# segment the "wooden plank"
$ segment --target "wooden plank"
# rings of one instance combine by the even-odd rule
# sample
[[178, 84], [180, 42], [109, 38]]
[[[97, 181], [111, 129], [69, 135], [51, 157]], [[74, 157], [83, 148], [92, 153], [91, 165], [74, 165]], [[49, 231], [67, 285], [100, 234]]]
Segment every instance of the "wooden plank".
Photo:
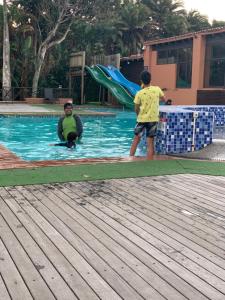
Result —
[[[36, 267], [47, 284], [49, 288], [55, 296], [65, 300], [70, 299], [78, 299], [71, 290], [65, 282], [60, 275], [55, 269], [47, 258], [40, 249], [26, 230], [21, 222], [18, 221], [15, 216], [5, 204], [1, 202], [0, 208], [1, 212], [7, 219], [8, 224], [19, 242], [22, 244], [27, 254], [32, 261], [33, 265]], [[21, 206], [14, 207], [14, 211], [20, 210], [20, 214], [22, 213]], [[13, 205], [11, 202], [11, 207]]]
[[[107, 299], [113, 298], [114, 299], [121, 299], [119, 296], [103, 279], [86, 261], [76, 250], [46, 219], [38, 213], [36, 209], [30, 205], [25, 205], [24, 209], [28, 215], [32, 218], [33, 222], [35, 222], [55, 245], [63, 254], [66, 258], [75, 268], [85, 280], [93, 289], [97, 294], [100, 298]], [[24, 199], [15, 189], [11, 188], [6, 188], [10, 193], [15, 198], [18, 202], [20, 198]]]
[[[180, 183], [174, 180], [173, 185], [176, 186], [181, 186], [180, 189], [180, 193], [182, 193], [184, 198], [186, 202], [190, 207], [194, 207], [204, 219], [210, 219], [211, 223], [211, 224], [215, 224], [219, 225], [218, 229], [219, 231], [223, 230], [223, 234], [225, 230], [222, 226], [221, 228], [221, 224], [223, 224], [225, 217], [221, 215], [225, 213], [224, 212], [220, 210], [218, 204], [216, 208], [213, 204], [214, 198], [210, 197], [208, 191], [204, 191], [206, 192], [198, 195], [197, 196], [196, 191], [199, 192], [199, 189], [192, 186], [190, 190], [189, 188], [189, 192], [191, 191], [191, 193], [192, 194], [188, 193], [187, 187], [185, 191], [184, 189]], [[223, 219], [215, 219], [215, 215], [217, 215], [219, 210], [220, 211], [220, 215]], [[210, 189], [209, 187], [208, 190]]]
[[[189, 181], [193, 182], [195, 187], [197, 186], [198, 187], [200, 191], [205, 191], [205, 188], [203, 187], [209, 187], [208, 191], [209, 193], [212, 197], [213, 199], [213, 195], [219, 196], [218, 195], [218, 191], [223, 191], [223, 193], [225, 188], [223, 184], [224, 182], [225, 184], [224, 178], [225, 177], [220, 178], [220, 180], [218, 180], [214, 178], [213, 183], [212, 181], [211, 183], [212, 177], [210, 181], [207, 181], [207, 176], [206, 178], [204, 177], [194, 176], [192, 179], [189, 175], [189, 177], [185, 176], [187, 177], [180, 177], [175, 179], [181, 181], [179, 180]], [[214, 199], [215, 203], [223, 205], [223, 208], [225, 205], [225, 201], [219, 198], [215, 198], [217, 199]], [[221, 196], [223, 196], [222, 194]]]
[[[204, 184], [207, 185], [209, 184], [211, 186], [211, 190], [219, 191], [219, 190], [224, 193], [225, 183], [225, 177], [219, 176], [207, 176], [206, 175], [199, 177], [200, 176], [196, 176], [194, 177], [198, 179], [196, 180], [204, 180]], [[223, 198], [224, 200], [224, 196], [222, 193]]]
[[[157, 199], [157, 203], [163, 200], [165, 204], [163, 205], [170, 207], [176, 211], [181, 212], [185, 210], [191, 214], [193, 214], [192, 218], [197, 221], [203, 225], [205, 225], [210, 229], [211, 228], [225, 235], [225, 228], [221, 227], [221, 221], [216, 220], [211, 216], [205, 214], [205, 210], [200, 207], [197, 203], [193, 205], [193, 203], [189, 202], [190, 195], [183, 195], [183, 193], [174, 193], [174, 191], [169, 188], [165, 188], [165, 185], [160, 185], [160, 179], [154, 180], [150, 177], [148, 180], [144, 179], [139, 179], [136, 184], [139, 188], [139, 194], [144, 195], [148, 194], [148, 195], [156, 195]], [[130, 179], [129, 181], [134, 184], [134, 180]], [[152, 192], [150, 194], [148, 190], [145, 191], [146, 188]]]
[[[146, 182], [143, 186], [151, 189], [151, 193], [147, 192], [144, 188], [139, 189], [138, 196], [137, 195], [137, 189], [140, 188], [140, 183], [136, 184], [135, 181], [125, 181], [121, 180], [119, 187], [116, 181], [112, 181], [110, 185], [114, 186], [125, 193], [128, 185], [130, 189], [129, 194], [133, 195], [132, 201], [139, 198], [143, 201], [146, 206], [146, 209], [157, 208], [158, 212], [162, 211], [169, 216], [174, 216], [173, 221], [178, 221], [185, 224], [185, 229], [188, 224], [192, 226], [196, 227], [202, 231], [212, 236], [212, 243], [213, 241], [213, 236], [218, 237], [218, 232], [221, 232], [221, 234], [225, 234], [225, 230], [220, 228], [221, 222], [216, 225], [214, 223], [214, 218], [210, 218], [209, 215], [206, 220], [200, 217], [201, 215], [198, 210], [186, 205], [187, 201], [186, 200], [187, 197], [170, 195], [169, 192], [165, 192], [158, 189], [151, 185], [151, 182]], [[199, 230], [195, 232], [198, 234]], [[180, 201], [176, 201], [177, 198]], [[206, 238], [204, 235], [204, 239]], [[179, 202], [182, 201], [182, 203]]]
[[[108, 191], [114, 193], [114, 197], [123, 202], [126, 200], [131, 207], [148, 216], [149, 216], [156, 221], [160, 220], [160, 223], [166, 226], [163, 231], [166, 232], [169, 228], [178, 233], [181, 234], [189, 239], [187, 242], [189, 247], [192, 249], [192, 244], [190, 240], [207, 249], [210, 251], [206, 257], [215, 262], [220, 266], [225, 263], [224, 260], [219, 259], [218, 255], [223, 258], [225, 254], [225, 245], [224, 241], [220, 240], [220, 235], [216, 231], [208, 229], [208, 227], [204, 225], [199, 224], [191, 219], [187, 217], [182, 215], [181, 212], [177, 212], [170, 209], [164, 208], [164, 202], [159, 202], [157, 195], [152, 192], [150, 198], [146, 192], [145, 195], [137, 195], [137, 188], [132, 185], [132, 187], [125, 182], [116, 183], [110, 182], [109, 186]], [[129, 194], [126, 192], [129, 187]], [[198, 253], [202, 253], [201, 248], [199, 252]], [[119, 198], [123, 197], [122, 200]], [[154, 194], [154, 198], [152, 197]], [[213, 253], [217, 255], [213, 255]]]
[[[91, 190], [93, 194], [95, 193], [94, 188], [96, 184], [97, 188], [97, 192], [94, 196], [95, 200], [90, 203], [100, 209], [112, 218], [119, 216], [120, 222], [125, 228], [134, 233], [163, 253], [185, 268], [205, 281], [210, 285], [214, 287], [222, 293], [225, 294], [225, 282], [217, 277], [219, 275], [222, 279], [225, 275], [224, 271], [212, 263], [210, 263], [205, 259], [199, 255], [196, 255], [194, 251], [191, 251], [187, 248], [181, 245], [174, 239], [170, 238], [161, 231], [152, 226], [149, 226], [146, 222], [142, 222], [140, 219], [129, 213], [129, 209], [124, 211], [113, 204], [113, 197], [108, 202], [106, 198], [103, 198], [101, 193], [102, 187], [96, 183], [88, 182], [90, 183], [81, 183], [83, 192], [88, 192]], [[208, 292], [217, 294], [216, 291], [211, 291], [210, 287]], [[104, 207], [100, 207], [103, 200], [104, 202]], [[183, 242], [184, 238], [180, 236], [181, 243]], [[206, 269], [215, 272], [216, 276]], [[217, 297], [221, 297], [221, 295], [217, 295]]]
[[[2, 240], [11, 256], [21, 275], [24, 281], [29, 288], [30, 292], [34, 298], [39, 299], [47, 299], [45, 300], [55, 299], [55, 298], [47, 285], [41, 276], [37, 267], [34, 266], [30, 259], [27, 255], [24, 249], [14, 235], [11, 230], [7, 225], [3, 218], [1, 216], [0, 221], [0, 226], [2, 226], [1, 236]], [[17, 225], [20, 226], [20, 224], [18, 221]]]
[[[173, 289], [160, 278], [153, 273], [143, 264], [139, 261], [127, 251], [126, 251], [111, 239], [102, 231], [97, 228], [91, 223], [80, 215], [63, 201], [59, 199], [59, 196], [66, 197], [63, 193], [57, 192], [57, 196], [47, 190], [48, 197], [53, 203], [45, 201], [45, 205], [56, 215], [62, 219], [64, 223], [68, 224], [69, 227], [81, 237], [79, 238], [85, 237], [85, 242], [94, 250], [113, 268], [134, 288], [144, 297], [152, 297], [153, 299], [162, 298], [155, 290], [151, 288], [150, 283], [156, 290], [156, 285], [160, 293], [168, 296], [168, 293], [172, 293], [173, 299], [183, 299], [183, 296], [174, 289]], [[140, 282], [140, 278], [138, 278], [136, 272], [149, 283], [149, 286]], [[34, 194], [40, 199], [44, 196], [35, 188]], [[63, 209], [68, 214], [63, 217]], [[68, 223], [68, 216], [71, 216], [71, 222]], [[119, 294], [118, 287], [118, 282], [115, 288]], [[133, 270], [133, 274], [128, 268], [128, 265]], [[34, 187], [30, 187], [29, 190], [32, 191]], [[118, 257], [122, 259], [124, 257], [125, 259], [119, 261]], [[118, 256], [112, 255], [113, 251]], [[57, 210], [55, 206], [59, 207]], [[97, 241], [101, 241], [101, 244]], [[110, 249], [110, 252], [106, 249]], [[111, 286], [113, 286], [112, 282]]]
[[[143, 200], [143, 208], [146, 206], [147, 209], [156, 209], [156, 213], [162, 212], [166, 214], [169, 218], [173, 216], [172, 221], [179, 222], [183, 223], [185, 227], [189, 225], [194, 228], [199, 229], [194, 233], [201, 236], [203, 231], [208, 235], [212, 236], [212, 240], [209, 242], [213, 242], [214, 239], [218, 237], [218, 233], [219, 234], [225, 235], [225, 229], [221, 227], [221, 223], [215, 225], [214, 218], [208, 216], [206, 219], [200, 217], [200, 214], [198, 210], [186, 205], [186, 202], [184, 197], [173, 196], [158, 189], [155, 192], [155, 188], [150, 185], [150, 183], [146, 183], [146, 186], [151, 189], [151, 194], [143, 189], [139, 190], [138, 197], [136, 189], [141, 186], [133, 181], [131, 181], [130, 191], [129, 194], [132, 194], [132, 201], [140, 199], [141, 203]], [[121, 180], [119, 188], [120, 189], [122, 188], [127, 189], [127, 181]], [[183, 201], [180, 205], [180, 202], [176, 202], [177, 197]], [[117, 183], [117, 181], [111, 181], [112, 186], [115, 182], [115, 186]], [[126, 189], [124, 192], [127, 193]], [[204, 239], [206, 238], [204, 235]]]
[[[165, 239], [164, 243], [166, 243], [166, 239], [162, 233], [167, 233], [173, 231], [170, 227], [168, 231], [163, 232], [163, 227], [160, 226], [162, 225], [166, 226], [166, 224], [160, 220], [160, 224], [152, 222], [152, 218], [155, 222], [158, 221], [151, 216], [153, 210], [146, 208], [144, 214], [138, 209], [141, 204], [134, 201], [134, 206], [131, 205], [132, 200], [131, 199], [135, 194], [135, 188], [131, 191], [129, 188], [132, 184], [127, 186], [127, 194], [130, 199], [125, 199], [125, 196], [120, 195], [120, 191], [116, 190], [116, 185], [112, 188], [110, 185], [110, 190], [104, 189], [97, 190], [97, 194], [93, 188], [92, 184], [87, 183], [83, 186], [88, 190], [81, 190], [82, 184], [71, 184], [59, 185], [55, 187], [49, 186], [53, 189], [49, 192], [55, 194], [55, 200], [48, 199], [47, 206], [53, 209], [53, 213], [57, 214], [58, 219], [62, 219], [63, 222], [75, 232], [75, 225], [74, 227], [71, 219], [67, 217], [67, 213], [76, 223], [76, 216], [80, 215], [84, 216], [81, 226], [88, 223], [91, 219], [90, 228], [90, 235], [91, 233], [91, 223], [95, 223], [98, 230], [94, 229], [94, 237], [98, 237], [96, 235], [100, 235], [100, 230], [103, 231], [103, 235], [107, 234], [120, 246], [125, 250], [123, 256], [128, 251], [133, 255], [135, 255], [140, 262], [144, 262], [149, 269], [153, 269], [151, 264], [155, 260], [158, 264], [156, 268], [160, 265], [160, 272], [156, 269], [156, 274], [171, 282], [171, 278], [166, 278], [162, 271], [164, 269], [176, 278], [180, 275], [176, 268], [168, 270], [168, 264], [171, 269], [170, 261], [166, 263], [165, 259], [161, 261], [161, 256], [158, 262], [155, 254], [153, 251], [153, 257], [150, 256], [151, 251], [147, 252], [147, 246], [145, 250], [145, 244], [138, 244], [137, 240], [132, 241], [132, 235], [128, 235], [124, 234], [124, 228], [134, 233], [136, 238], [143, 233], [143, 239], [148, 241], [150, 237], [145, 236], [145, 232], [150, 233], [154, 228], [154, 236], [161, 239]], [[174, 213], [169, 215], [174, 219], [167, 220], [174, 223], [174, 231], [176, 234], [178, 228], [179, 235], [183, 235], [185, 228], [181, 224], [181, 219], [179, 219], [180, 225], [176, 223], [176, 214], [179, 215], [179, 209], [183, 209], [183, 203], [188, 203], [187, 207], [192, 209], [193, 203], [188, 201], [188, 194], [184, 198], [180, 189], [177, 189], [177, 183], [181, 179], [173, 178], [170, 183], [173, 187], [171, 193], [169, 188], [159, 192], [166, 198], [167, 193], [173, 203], [166, 201], [166, 209]], [[209, 224], [210, 235], [209, 238], [211, 243], [216, 251], [220, 249], [222, 250], [223, 243], [223, 239], [218, 240], [218, 248], [214, 240], [225, 230], [218, 224], [222, 224], [222, 220], [213, 222], [213, 217], [208, 216], [200, 218], [197, 215], [198, 219], [197, 222], [195, 219], [191, 220], [189, 217], [189, 221], [193, 221], [201, 227], [202, 225], [202, 230], [201, 234], [207, 234], [207, 225]], [[180, 291], [190, 288], [191, 292], [188, 294], [192, 297], [187, 297], [188, 292], [182, 294], [190, 299], [205, 299], [204, 294], [214, 300], [215, 293], [209, 294], [206, 290], [206, 292], [199, 293], [198, 288], [199, 280], [196, 285], [193, 280], [193, 286], [189, 278], [188, 283], [184, 284], [185, 280], [181, 271], [181, 278], [177, 283], [173, 282], [174, 286]], [[136, 194], [140, 192], [144, 194], [148, 194], [152, 186], [156, 195], [158, 190], [161, 190], [160, 184], [167, 187], [166, 180], [169, 178], [168, 177], [162, 177], [162, 182], [158, 184], [153, 183], [153, 185], [149, 186], [149, 181], [145, 179], [143, 185], [134, 183], [140, 187], [136, 190]], [[211, 205], [214, 200], [211, 194], [208, 200], [202, 202]], [[103, 249], [100, 244], [97, 248], [102, 257], [105, 254]], [[88, 247], [94, 247], [95, 240], [91, 246], [90, 238], [88, 235], [87, 242], [83, 241], [84, 243], [88, 243]], [[65, 214], [60, 212], [60, 209], [65, 209], [64, 201], [68, 205]], [[55, 209], [55, 205], [50, 206], [50, 202], [58, 203], [59, 208]], [[105, 242], [105, 235], [101, 242], [103, 244], [107, 247], [109, 241]], [[193, 211], [197, 212], [201, 206], [195, 205]], [[81, 240], [84, 233], [86, 233], [79, 228], [80, 235]], [[21, 197], [21, 191], [17, 191], [18, 195], [16, 196], [17, 200]], [[189, 224], [190, 228], [188, 230], [191, 234], [191, 223], [188, 223], [188, 216], [185, 221]], [[165, 210], [159, 218], [163, 218], [163, 213], [166, 219], [167, 217]], [[137, 273], [141, 271], [143, 276], [145, 275], [143, 270], [141, 267]], [[136, 225], [130, 229], [127, 227], [130, 226], [130, 223]], [[173, 189], [174, 189], [180, 194], [175, 196]], [[36, 203], [30, 202], [35, 210]], [[61, 192], [63, 197], [60, 203], [61, 193], [59, 198], [59, 192]], [[158, 212], [153, 212], [154, 217], [160, 213]], [[150, 258], [151, 263], [147, 264], [147, 258]], [[147, 202], [144, 202], [144, 196], [142, 195], [143, 200], [144, 203], [148, 204], [148, 197], [147, 197]], [[173, 298], [169, 296], [164, 298], [173, 300]], [[100, 193], [100, 198], [96, 199], [98, 193]], [[135, 231], [138, 226], [140, 232]], [[177, 235], [170, 237], [176, 239]], [[184, 238], [188, 239], [192, 235], [190, 235]], [[125, 193], [126, 183], [123, 188]], [[172, 248], [172, 240], [170, 240], [171, 246]], [[204, 248], [204, 244], [204, 243], [200, 246]], [[112, 202], [108, 201], [111, 197]], [[182, 198], [182, 202], [178, 200]], [[69, 240], [69, 236], [65, 239]], [[217, 273], [221, 277], [222, 274]], [[179, 201], [178, 205], [175, 203]], [[45, 218], [46, 220], [47, 215], [46, 213]], [[90, 218], [85, 220], [86, 217]], [[160, 202], [163, 202], [162, 198]], [[159, 211], [161, 209], [157, 207]], [[145, 227], [147, 223], [147, 229]], [[180, 247], [178, 243], [177, 247]], [[208, 249], [208, 245], [205, 249]], [[109, 258], [113, 260], [113, 257]], [[220, 272], [219, 269], [216, 271]], [[65, 196], [67, 196], [65, 201]], [[79, 221], [80, 224], [81, 217]], [[120, 222], [123, 224], [118, 224]], [[123, 261], [128, 264], [128, 262]], [[179, 286], [180, 283], [182, 287]], [[122, 205], [119, 203], [122, 202]], [[189, 234], [188, 232], [184, 233]], [[182, 238], [181, 240], [183, 244]], [[72, 242], [72, 235], [71, 240]], [[129, 265], [130, 267], [130, 260]]]
[[[191, 183], [192, 184], [205, 194], [206, 192], [211, 198], [212, 202], [220, 205], [224, 207], [222, 208], [225, 208], [225, 199], [224, 195], [225, 191], [225, 186], [224, 187], [220, 184], [222, 183], [216, 185], [212, 183], [208, 182], [205, 181], [204, 178], [197, 176], [189, 177], [191, 176], [182, 176], [177, 179], [176, 177], [176, 182], [177, 180], [182, 181], [180, 180], [184, 181], [184, 180]], [[225, 180], [224, 183], [225, 184]]]
[[[200, 268], [195, 264], [190, 261], [184, 260], [176, 253], [176, 258], [170, 253], [170, 248], [163, 245], [156, 239], [153, 239], [151, 235], [145, 234], [139, 228], [133, 224], [129, 222], [125, 223], [122, 215], [119, 215], [120, 224], [117, 223], [115, 224], [118, 231], [121, 231], [123, 235], [129, 237], [132, 241], [150, 252], [158, 257], [162, 261], [167, 259], [168, 263], [168, 258], [172, 259], [167, 266], [171, 264], [173, 267], [179, 269], [180, 275], [182, 274], [188, 282], [192, 281], [197, 286], [199, 290], [209, 297], [220, 299], [223, 295], [197, 276], [201, 275], [204, 279], [211, 283], [216, 283], [215, 278], [210, 276], [211, 274]], [[105, 213], [104, 220], [113, 223], [115, 218], [118, 218], [118, 214], [116, 214], [109, 209], [104, 205], [96, 203], [97, 195], [93, 195], [94, 197], [92, 198], [91, 205], [93, 205], [97, 208]], [[87, 193], [93, 194], [93, 190], [91, 189]], [[222, 290], [222, 287], [219, 282], [219, 286]], [[82, 192], [84, 188], [82, 185]], [[183, 266], [185, 268], [182, 270]]]
[[[0, 274], [0, 299], [7, 300], [11, 300], [10, 296], [8, 292], [2, 277], [1, 272]], [[2, 256], [0, 259], [2, 260], [3, 258]]]
[[223, 176], [217, 176], [201, 175], [201, 176], [196, 174], [195, 176], [197, 176], [197, 178], [203, 178], [205, 182], [209, 182], [217, 186], [219, 186], [224, 187], [225, 185], [225, 177]]
[[[174, 187], [168, 186], [168, 187], [160, 182], [156, 182], [158, 183], [153, 183], [153, 190], [157, 186], [156, 190], [159, 194], [163, 194], [165, 201], [171, 202], [175, 201], [172, 199], [177, 199], [177, 205], [181, 208], [180, 212], [184, 215], [185, 213], [189, 218], [196, 219], [196, 215], [200, 217], [198, 220], [202, 223], [201, 218], [208, 228], [209, 232], [211, 227], [217, 231], [216, 235], [217, 237], [219, 232], [223, 236], [225, 233], [225, 228], [221, 226], [221, 220], [215, 219], [215, 213], [216, 215], [218, 210], [215, 209], [214, 212], [208, 208], [204, 207], [204, 204], [200, 203], [198, 205], [198, 201], [197, 197], [192, 195], [189, 190], [186, 194], [182, 189], [181, 191], [177, 189], [178, 183], [174, 184]], [[145, 185], [147, 187], [152, 182], [141, 183], [142, 189]], [[152, 184], [151, 187], [152, 190]]]
[[[10, 255], [7, 250], [1, 239], [0, 240], [0, 253], [1, 257], [0, 262], [0, 268], [1, 278], [3, 278], [7, 291], [5, 291], [5, 288], [1, 289], [0, 290], [0, 295], [4, 295], [3, 296], [9, 292], [10, 296], [13, 300], [21, 300], [19, 299], [29, 300], [33, 299], [23, 279], [18, 271], [18, 270], [10, 256]], [[0, 227], [2, 223], [2, 216], [0, 216]], [[5, 298], [1, 297], [0, 299], [4, 299], [5, 300]], [[1, 231], [4, 230], [2, 226]], [[1, 282], [2, 284], [2, 279]]]
[[44, 232], [40, 230], [39, 226], [34, 223], [30, 217], [26, 213], [22, 215], [21, 211], [24, 211], [23, 208], [26, 203], [26, 199], [22, 197], [18, 199], [18, 203], [11, 197], [5, 189], [0, 190], [2, 196], [4, 196], [5, 201], [21, 223], [27, 231], [32, 237], [42, 250], [48, 257], [51, 262], [55, 267], [59, 273], [74, 293], [81, 299], [92, 299], [94, 300], [99, 299], [94, 292], [78, 273], [74, 268], [62, 254], [47, 237]]
[[225, 184], [225, 177], [223, 176], [206, 175], [194, 174], [180, 174], [179, 178], [184, 178], [188, 180], [192, 180], [192, 178], [196, 178], [198, 180], [202, 181], [207, 184], [208, 183], [212, 183], [210, 184], [216, 185], [218, 184], [223, 188]]
[[[179, 183], [173, 183], [172, 181], [168, 182], [163, 182], [157, 181], [157, 186], [173, 195], [180, 195], [187, 196], [188, 202], [192, 205], [196, 205], [207, 211], [214, 212], [212, 213], [217, 213], [219, 209], [221, 215], [225, 216], [225, 210], [217, 204], [216, 204], [212, 202], [210, 197], [205, 194], [201, 193], [197, 188], [191, 187], [186, 186], [180, 182]], [[191, 194], [190, 196], [190, 192], [191, 190]], [[155, 183], [156, 185], [156, 180]]]
[[[188, 181], [191, 183], [191, 191], [192, 191], [197, 195], [204, 198], [204, 202], [213, 207], [214, 208], [219, 208], [223, 210], [224, 213], [225, 211], [225, 203], [224, 199], [220, 193], [218, 193], [218, 187], [216, 192], [211, 189], [212, 185], [209, 184], [211, 183], [207, 183], [205, 187], [204, 181], [201, 180], [199, 185], [197, 179], [194, 177], [193, 179]], [[177, 184], [178, 183], [180, 188], [185, 190], [190, 189], [186, 181], [182, 176], [182, 178], [176, 177], [177, 178], [173, 180], [173, 184]]]
[[[174, 272], [191, 284], [198, 287], [198, 290], [202, 291], [202, 292], [207, 294], [207, 289], [211, 290], [210, 286], [206, 284], [200, 279], [185, 268], [184, 268], [174, 261], [172, 260], [158, 249], [154, 247], [149, 243], [144, 240], [137, 235], [126, 227], [119, 224], [121, 216], [115, 214], [110, 217], [106, 213], [107, 209], [104, 202], [102, 204], [96, 205], [95, 198], [90, 196], [92, 193], [91, 189], [89, 194], [83, 192], [83, 187], [79, 188], [80, 184], [76, 183], [70, 183], [70, 189], [72, 186], [72, 193], [70, 194], [75, 195], [76, 190], [76, 195], [83, 195], [83, 199], [87, 202], [85, 208], [91, 209], [92, 205], [96, 207], [97, 212], [97, 216], [113, 228], [119, 232], [125, 237], [148, 253], [155, 258], [161, 262]], [[212, 295], [220, 298], [221, 294], [214, 290]], [[70, 198], [75, 198], [74, 195]], [[209, 295], [212, 292], [208, 291]], [[104, 213], [101, 212], [104, 211]]]
[[[52, 188], [44, 190], [45, 195], [52, 200], [51, 194], [54, 192], [55, 195], [59, 197], [68, 204], [69, 208], [68, 214], [73, 217], [81, 223], [82, 219], [77, 214], [73, 215], [76, 210], [80, 215], [84, 216], [85, 224], [82, 225], [87, 229], [87, 222], [91, 222], [90, 227], [93, 228], [93, 224], [109, 236], [110, 236], [112, 240], [116, 241], [117, 245], [112, 250], [120, 257], [125, 254], [125, 260], [130, 257], [126, 252], [122, 251], [121, 246], [133, 255], [134, 259], [135, 257], [140, 261], [137, 261], [136, 270], [140, 272], [139, 265], [142, 269], [142, 262], [149, 267], [149, 271], [153, 270], [156, 274], [165, 279], [168, 283], [172, 285], [189, 299], [207, 299], [204, 296], [174, 273], [172, 272], [160, 262], [147, 253], [136, 245], [135, 245], [125, 237], [120, 234], [106, 223], [102, 221], [103, 215], [99, 210], [92, 207], [87, 210], [85, 204], [89, 200], [89, 197], [84, 198], [80, 198], [79, 193], [83, 194], [80, 190], [78, 186], [76, 186], [76, 192], [70, 190], [70, 184], [66, 184], [58, 186], [60, 187], [56, 189], [56, 185], [52, 186], [48, 186]], [[169, 289], [167, 291], [168, 299], [174, 300], [174, 292]], [[102, 232], [98, 236], [102, 243], [106, 243], [107, 239], [102, 237]], [[154, 276], [151, 281], [156, 284]], [[37, 189], [43, 189], [43, 186], [38, 186]], [[162, 290], [159, 290], [162, 294], [164, 285], [162, 285]], [[112, 247], [107, 242], [108, 247]], [[133, 263], [136, 263], [135, 259]], [[92, 202], [92, 197], [90, 199]], [[146, 280], [149, 278], [147, 276]], [[97, 232], [94, 233], [97, 235]], [[60, 192], [63, 191], [64, 193]]]
[[[165, 299], [153, 289], [140, 277], [118, 258], [114, 255], [96, 239], [75, 220], [69, 217], [69, 215], [64, 212], [65, 208], [65, 204], [59, 207], [60, 203], [56, 205], [52, 202], [45, 195], [34, 187], [33, 192], [36, 198], [41, 201], [35, 203], [35, 208], [56, 228], [58, 232], [62, 234], [70, 243], [86, 260], [110, 285], [123, 299], [142, 299], [140, 295], [144, 297], [151, 297], [154, 299]], [[33, 201], [35, 198], [28, 190], [21, 187], [16, 187], [29, 201]], [[44, 200], [44, 204], [40, 203], [43, 198]], [[130, 280], [131, 285], [126, 284]], [[59, 218], [62, 222], [58, 222]], [[32, 190], [31, 186], [30, 190]]]
[[[192, 186], [191, 192], [191, 196], [190, 194], [190, 190], [187, 189], [189, 188], [184, 188], [179, 182], [175, 182], [177, 183], [172, 184], [167, 187], [160, 185], [160, 189], [161, 188], [165, 191], [167, 188], [172, 193], [175, 195], [178, 195], [176, 190], [176, 186], [180, 184], [180, 190], [179, 192], [183, 194], [183, 199], [185, 196], [186, 204], [193, 207], [206, 218], [206, 217], [210, 216], [212, 221], [213, 218], [218, 225], [219, 224], [218, 219], [219, 221], [218, 217], [216, 222], [215, 217], [216, 216], [220, 217], [220, 221], [224, 222], [225, 216], [225, 212], [222, 208], [222, 206], [220, 210], [219, 205], [217, 205], [213, 204], [212, 198], [211, 198], [205, 194], [201, 193], [199, 193], [197, 187], [195, 190]], [[207, 193], [207, 189], [205, 192]]]
[[[186, 230], [179, 228], [179, 225], [166, 221], [167, 215], [165, 214], [159, 215], [154, 213], [151, 209], [143, 211], [141, 208], [142, 202], [138, 205], [136, 203], [135, 197], [130, 197], [131, 187], [127, 186], [124, 187], [124, 193], [121, 195], [121, 184], [116, 186], [113, 188], [111, 184], [105, 184], [101, 187], [101, 191], [98, 195], [109, 201], [112, 206], [113, 211], [118, 212], [118, 214], [124, 214], [129, 211], [127, 218], [144, 229], [148, 230], [152, 234], [157, 236], [160, 240], [165, 241], [170, 245], [179, 251], [182, 247], [182, 253], [210, 271], [214, 269], [217, 276], [223, 279], [225, 276], [225, 271], [221, 267], [225, 268], [225, 261], [209, 251], [207, 245], [212, 246], [202, 239], [198, 239], [195, 235]], [[111, 192], [114, 196], [114, 198], [107, 199], [105, 195]], [[225, 253], [221, 251], [221, 256], [224, 257]], [[126, 192], [129, 187], [129, 194]], [[225, 243], [221, 243], [225, 248]], [[183, 249], [184, 244], [187, 248]], [[189, 248], [194, 250], [190, 252]], [[117, 208], [124, 209], [121, 211]], [[197, 243], [200, 241], [201, 246]], [[189, 229], [193, 231], [192, 227]], [[214, 262], [212, 265], [210, 261]]]

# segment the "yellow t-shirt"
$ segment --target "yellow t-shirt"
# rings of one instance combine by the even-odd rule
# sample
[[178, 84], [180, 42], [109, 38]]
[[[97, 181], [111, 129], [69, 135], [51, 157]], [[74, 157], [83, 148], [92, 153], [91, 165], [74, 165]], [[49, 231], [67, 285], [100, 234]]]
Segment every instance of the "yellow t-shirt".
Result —
[[138, 122], [158, 122], [159, 118], [159, 102], [160, 98], [164, 95], [163, 91], [157, 86], [149, 86], [139, 91], [136, 95], [134, 101], [135, 104], [140, 105], [140, 110], [137, 119]]

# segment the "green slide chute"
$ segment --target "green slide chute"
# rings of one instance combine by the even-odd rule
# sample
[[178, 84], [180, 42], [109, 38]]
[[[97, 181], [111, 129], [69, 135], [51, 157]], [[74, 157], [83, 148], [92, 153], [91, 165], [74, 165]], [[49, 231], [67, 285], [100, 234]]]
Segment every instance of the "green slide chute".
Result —
[[118, 101], [120, 103], [124, 106], [128, 108], [133, 109], [134, 105], [133, 101], [134, 99], [123, 86], [122, 86], [109, 77], [97, 66], [90, 67], [86, 66], [86, 70], [89, 72], [93, 79], [97, 81], [97, 82], [105, 87], [110, 90], [110, 91]]

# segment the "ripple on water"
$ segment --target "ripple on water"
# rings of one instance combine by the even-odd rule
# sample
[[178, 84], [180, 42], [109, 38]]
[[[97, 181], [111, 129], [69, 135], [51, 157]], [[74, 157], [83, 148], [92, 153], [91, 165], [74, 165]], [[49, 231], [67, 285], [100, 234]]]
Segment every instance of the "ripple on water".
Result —
[[[113, 157], [124, 157], [129, 155], [129, 150], [133, 135], [133, 128], [135, 124], [135, 114], [129, 111], [119, 112], [116, 109], [117, 115], [116, 117], [106, 117], [100, 118], [93, 117], [83, 118], [84, 128], [84, 132], [82, 140], [82, 144], [78, 144], [76, 149], [68, 149], [64, 147], [49, 146], [50, 143], [55, 143], [59, 142], [56, 131], [57, 127], [58, 118], [42, 118], [26, 117], [16, 118], [12, 117], [8, 118], [0, 118], [0, 140], [4, 145], [19, 156], [26, 160], [58, 160], [82, 158]], [[142, 154], [142, 152], [138, 150], [137, 154]]]

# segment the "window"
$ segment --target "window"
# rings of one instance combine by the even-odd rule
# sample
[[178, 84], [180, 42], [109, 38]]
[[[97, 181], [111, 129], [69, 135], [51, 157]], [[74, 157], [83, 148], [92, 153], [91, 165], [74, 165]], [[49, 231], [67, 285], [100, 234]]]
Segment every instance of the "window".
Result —
[[187, 53], [186, 49], [180, 48], [182, 49], [178, 49], [178, 62], [183, 62], [187, 61], [187, 58], [186, 51]]
[[168, 58], [167, 60], [168, 54], [167, 52], [169, 51], [158, 51], [157, 62], [157, 64], [167, 64], [168, 62]]
[[185, 63], [181, 63], [177, 64], [177, 76], [176, 87], [179, 88], [190, 88], [191, 86], [191, 85], [192, 67], [191, 62], [183, 62]]
[[213, 45], [212, 48], [212, 58], [216, 59], [217, 58], [225, 58], [225, 44], [220, 44], [222, 45]]
[[192, 67], [192, 46], [188, 45], [187, 47], [171, 48], [164, 50], [157, 50], [157, 64], [177, 64], [177, 76], [176, 87], [179, 88], [189, 88], [191, 87]]
[[225, 67], [225, 60], [219, 59], [217, 60], [212, 60], [210, 64], [210, 73], [209, 82], [209, 86], [214, 87], [223, 87], [224, 85]]
[[206, 51], [205, 72], [205, 82], [204, 86], [207, 87], [214, 87], [221, 88], [225, 86], [225, 45], [224, 40], [216, 43], [215, 41], [207, 44]]
[[173, 64], [181, 62], [185, 62], [191, 60], [192, 60], [192, 48], [190, 47], [186, 48], [183, 48], [163, 50], [158, 50], [157, 53], [157, 64]]
[[168, 50], [168, 56], [167, 63], [170, 64], [175, 64], [177, 60], [178, 52], [178, 50], [176, 49], [172, 50]]

